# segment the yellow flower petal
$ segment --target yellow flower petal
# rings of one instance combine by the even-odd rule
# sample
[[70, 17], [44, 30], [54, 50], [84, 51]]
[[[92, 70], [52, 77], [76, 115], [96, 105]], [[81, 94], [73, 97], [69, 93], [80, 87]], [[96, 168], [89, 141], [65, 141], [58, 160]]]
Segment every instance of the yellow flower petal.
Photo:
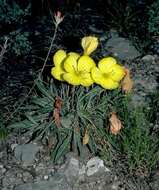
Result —
[[63, 50], [59, 50], [54, 54], [53, 59], [53, 61], [55, 66], [61, 66], [62, 61], [66, 58], [66, 52]]
[[105, 73], [109, 73], [112, 72], [112, 66], [116, 65], [117, 62], [116, 59], [115, 59], [112, 57], [107, 57], [102, 59], [101, 59], [98, 64], [98, 66], [101, 71], [101, 72]]
[[64, 70], [63, 70], [59, 67], [54, 67], [51, 69], [51, 73], [54, 78], [61, 81], [63, 80], [62, 75], [65, 73]]
[[96, 51], [96, 49], [98, 45], [98, 38], [91, 36], [86, 36], [88, 37], [83, 37], [81, 43], [81, 45], [84, 51], [84, 55], [90, 55], [95, 49]]
[[112, 67], [112, 72], [110, 77], [112, 77], [110, 78], [117, 82], [119, 82], [125, 75], [124, 67], [121, 66], [117, 64]]
[[106, 89], [110, 90], [118, 88], [119, 84], [120, 83], [116, 82], [109, 78], [104, 78], [104, 76], [100, 83], [101, 86]]
[[73, 57], [77, 60], [80, 56], [80, 54], [74, 52], [71, 52], [67, 54]]
[[80, 85], [81, 81], [81, 78], [75, 73], [66, 73], [64, 74], [63, 75], [63, 79], [67, 82], [72, 85]]
[[101, 71], [96, 67], [94, 67], [93, 69], [92, 67], [91, 73], [92, 79], [98, 84], [100, 84], [101, 80], [103, 79]]
[[93, 59], [86, 55], [82, 56], [81, 56], [78, 61], [78, 71], [81, 72], [81, 71], [84, 72], [90, 72], [92, 68], [96, 66], [96, 65]]
[[77, 61], [75, 56], [74, 55], [70, 55], [65, 59], [64, 64], [64, 68], [66, 72], [70, 73], [74, 72], [73, 73], [77, 71]]
[[93, 84], [94, 82], [92, 78], [90, 73], [83, 73], [80, 75], [81, 79], [81, 85], [85, 86], [86, 87], [87, 87]]

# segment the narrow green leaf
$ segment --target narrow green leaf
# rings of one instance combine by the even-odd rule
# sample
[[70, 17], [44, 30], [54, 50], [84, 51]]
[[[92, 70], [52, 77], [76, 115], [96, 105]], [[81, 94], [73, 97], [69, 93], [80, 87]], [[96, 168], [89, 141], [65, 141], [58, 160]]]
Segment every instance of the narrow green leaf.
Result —
[[72, 134], [71, 132], [64, 140], [60, 146], [58, 147], [57, 154], [56, 153], [54, 161], [57, 162], [57, 160], [61, 158], [61, 156], [65, 153], [66, 149], [67, 151], [71, 142]]

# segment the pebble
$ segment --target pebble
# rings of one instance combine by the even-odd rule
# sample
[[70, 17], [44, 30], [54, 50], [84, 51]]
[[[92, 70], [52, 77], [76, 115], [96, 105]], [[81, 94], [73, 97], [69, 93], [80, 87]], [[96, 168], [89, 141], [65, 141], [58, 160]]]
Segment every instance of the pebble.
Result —
[[43, 178], [45, 179], [43, 180], [48, 180], [49, 178], [48, 174], [47, 176], [46, 174]]
[[6, 168], [2, 168], [1, 173], [2, 171], [2, 175], [3, 174], [7, 171]]
[[144, 61], [146, 63], [151, 63], [155, 61], [155, 56], [151, 55], [144, 55], [146, 56], [142, 57], [142, 61]]

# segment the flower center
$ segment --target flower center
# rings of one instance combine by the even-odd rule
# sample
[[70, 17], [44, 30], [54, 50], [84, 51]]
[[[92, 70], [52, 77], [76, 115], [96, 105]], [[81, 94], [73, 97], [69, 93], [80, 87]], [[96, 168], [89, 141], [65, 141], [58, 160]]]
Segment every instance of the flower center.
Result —
[[105, 78], [109, 78], [110, 77], [110, 73], [103, 73], [103, 77]]

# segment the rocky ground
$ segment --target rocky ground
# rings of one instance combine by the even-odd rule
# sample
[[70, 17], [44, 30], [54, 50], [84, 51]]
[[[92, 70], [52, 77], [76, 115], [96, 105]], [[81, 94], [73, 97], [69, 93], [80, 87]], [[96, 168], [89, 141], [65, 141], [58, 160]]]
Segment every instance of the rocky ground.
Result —
[[[151, 180], [147, 180], [142, 178], [135, 178], [126, 176], [117, 171], [116, 168], [111, 168], [100, 159], [89, 154], [86, 149], [84, 155], [81, 159], [76, 155], [72, 153], [68, 153], [58, 165], [53, 164], [49, 156], [47, 148], [37, 141], [28, 144], [28, 136], [22, 136], [17, 133], [11, 133], [6, 140], [0, 142], [0, 190], [7, 190], [69, 190], [131, 190], [158, 190], [159, 180], [158, 181], [159, 172], [155, 170]], [[79, 21], [80, 25], [77, 27], [82, 28], [88, 23], [90, 24], [85, 33], [90, 33], [98, 36], [101, 42], [100, 51], [102, 51], [102, 55], [114, 55], [119, 59], [121, 63], [130, 68], [132, 77], [134, 81], [133, 100], [132, 99], [134, 105], [143, 104], [148, 101], [148, 95], [154, 92], [159, 86], [159, 60], [157, 55], [141, 55], [139, 51], [134, 47], [132, 43], [128, 40], [119, 36], [117, 32], [113, 30], [106, 33], [104, 28], [103, 30], [101, 26], [106, 26], [102, 22], [101, 16], [96, 15], [88, 9], [86, 14], [80, 14]], [[5, 65], [1, 66], [1, 88], [1, 92], [0, 96], [1, 100], [0, 104], [3, 109], [1, 112], [6, 112], [5, 116], [9, 114], [9, 106], [14, 107], [17, 100], [27, 94], [28, 90], [27, 83], [32, 80], [32, 70], [27, 68], [22, 69], [21, 66], [16, 69], [11, 68], [6, 71]], [[85, 22], [81, 22], [81, 20], [85, 20]], [[110, 37], [108, 40], [108, 33]]]
[[25, 144], [28, 138], [28, 136], [19, 137], [16, 133], [15, 135], [11, 134], [5, 142], [1, 142], [0, 151], [0, 184], [1, 190], [44, 190], [42, 189], [51, 190], [117, 190], [143, 190], [141, 189], [150, 190], [157, 190], [159, 181], [158, 180], [158, 172], [156, 172], [153, 178], [149, 181], [141, 177], [135, 178], [123, 174], [117, 171], [118, 166], [115, 168], [111, 168], [108, 164], [103, 162], [99, 157], [95, 157], [90, 154], [87, 149], [84, 149], [82, 157], [79, 157], [75, 154], [71, 152], [65, 155], [65, 156], [57, 165], [53, 164], [49, 155], [48, 154], [47, 148], [37, 141], [31, 143]]
[[[0, 158], [0, 180], [1, 190], [44, 190], [42, 189], [51, 190], [61, 190], [65, 189], [70, 190], [85, 190], [89, 189], [96, 190], [115, 190], [138, 189], [139, 185], [142, 189], [149, 189], [147, 183], [143, 181], [143, 184], [131, 181], [127, 178], [123, 178], [122, 176], [117, 176], [111, 168], [107, 167], [104, 163], [100, 158], [91, 156], [86, 149], [82, 159], [76, 155], [72, 153], [68, 153], [61, 164], [55, 165], [51, 161], [45, 148], [41, 145], [39, 143], [17, 144], [17, 141], [19, 141], [19, 137], [11, 135], [5, 144], [1, 143], [1, 147]], [[21, 143], [24, 141], [24, 137], [21, 139]]]

